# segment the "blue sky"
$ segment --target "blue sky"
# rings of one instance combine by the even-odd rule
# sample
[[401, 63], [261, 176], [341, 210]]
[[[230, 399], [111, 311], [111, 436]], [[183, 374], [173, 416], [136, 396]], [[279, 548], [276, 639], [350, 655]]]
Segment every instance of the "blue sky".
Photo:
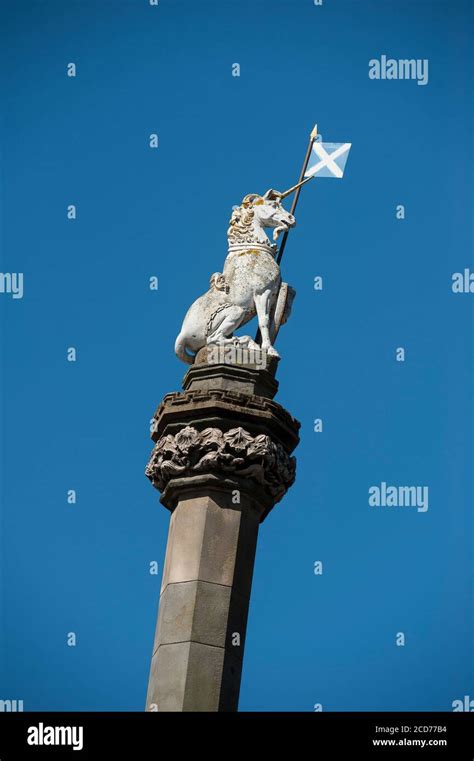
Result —
[[[148, 423], [163, 394], [179, 389], [185, 368], [173, 355], [174, 340], [190, 302], [207, 289], [209, 275], [223, 267], [230, 210], [246, 193], [287, 188], [297, 180], [309, 133], [316, 121], [325, 141], [353, 143], [343, 181], [315, 180], [303, 191], [283, 262], [283, 276], [297, 291], [293, 314], [278, 338], [280, 400], [302, 423], [296, 484], [260, 528], [239, 710], [341, 710], [450, 710], [453, 700], [474, 694], [472, 647], [472, 294], [453, 294], [451, 275], [472, 266], [472, 4], [461, 0], [327, 0], [318, 8], [309, 0], [223, 1], [161, 0], [156, 8], [144, 0], [7, 2], [1, 7], [1, 160], [2, 272], [24, 272], [24, 299], [0, 294], [2, 345], [2, 698], [24, 699], [25, 710], [143, 710], [169, 518], [143, 473], [150, 451]], [[429, 511], [368, 507], [368, 488], [381, 483], [429, 486]], [[368, 79], [369, 60], [382, 57], [429, 59], [429, 82]], [[66, 219], [67, 205], [77, 205], [77, 220]], [[78, 65], [75, 79], [65, 76], [68, 62]], [[67, 504], [67, 490], [77, 489], [77, 504]], [[148, 574], [152, 560], [160, 562], [160, 576]], [[159, 134], [159, 149], [149, 148], [150, 133]], [[76, 632], [77, 647], [67, 647], [67, 632]], [[152, 275], [160, 278], [157, 293], [147, 287]], [[313, 432], [314, 418], [323, 418], [323, 433]], [[78, 361], [67, 363], [66, 352], [73, 345]], [[396, 205], [405, 205], [405, 220], [396, 219]], [[323, 291], [314, 291], [314, 277], [323, 276]], [[405, 348], [405, 362], [395, 361], [396, 348]], [[395, 646], [397, 632], [405, 633], [405, 647]], [[312, 573], [316, 560], [323, 561], [323, 575]], [[241, 77], [231, 76], [238, 61]]]

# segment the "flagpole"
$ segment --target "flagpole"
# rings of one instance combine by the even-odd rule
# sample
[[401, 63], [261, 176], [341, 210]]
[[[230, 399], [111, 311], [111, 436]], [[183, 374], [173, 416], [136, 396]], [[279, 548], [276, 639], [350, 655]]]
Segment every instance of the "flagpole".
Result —
[[[310, 159], [312, 148], [317, 136], [317, 123], [311, 132], [309, 141], [298, 183], [288, 192], [284, 194], [287, 195], [294, 190], [296, 191], [291, 206], [290, 212], [293, 216], [298, 202], [302, 184], [304, 184], [305, 180], [304, 176]], [[276, 259], [277, 265], [281, 262], [289, 232], [289, 230], [286, 230], [283, 235]], [[259, 342], [261, 338], [260, 329], [258, 329], [255, 338], [255, 342]]]
[[[294, 186], [295, 192], [290, 210], [290, 214], [294, 215], [301, 190], [302, 184], [304, 184], [304, 177], [309, 161], [314, 141], [316, 140], [317, 134], [317, 125], [315, 125], [311, 133], [307, 149], [302, 168], [298, 182], [296, 186]], [[280, 264], [285, 248], [289, 232], [289, 230], [286, 230], [283, 235], [276, 260], [277, 264]]]

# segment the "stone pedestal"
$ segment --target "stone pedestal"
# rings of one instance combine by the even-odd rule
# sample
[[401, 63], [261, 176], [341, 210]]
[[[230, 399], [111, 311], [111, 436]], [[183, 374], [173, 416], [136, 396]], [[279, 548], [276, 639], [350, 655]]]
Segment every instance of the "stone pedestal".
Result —
[[278, 384], [274, 378], [275, 362], [250, 366], [205, 364], [201, 356], [185, 375], [182, 393], [167, 394], [156, 412], [152, 438], [156, 443], [145, 473], [161, 494], [161, 503], [172, 512], [160, 597], [159, 610], [149, 681], [146, 710], [173, 711], [237, 711], [254, 561], [259, 525], [293, 482], [295, 475], [295, 460], [291, 453], [298, 442], [299, 423], [273, 400]]

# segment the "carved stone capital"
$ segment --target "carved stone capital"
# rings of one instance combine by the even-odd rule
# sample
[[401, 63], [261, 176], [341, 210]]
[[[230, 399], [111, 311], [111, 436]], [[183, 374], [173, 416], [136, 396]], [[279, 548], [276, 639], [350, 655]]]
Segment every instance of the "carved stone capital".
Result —
[[[273, 368], [264, 370], [242, 366], [197, 364], [190, 368], [183, 381], [184, 391], [167, 394], [155, 412], [151, 435], [155, 445], [145, 472], [151, 483], [161, 492], [160, 501], [169, 511], [174, 511], [180, 501], [198, 499], [213, 493], [216, 502], [232, 510], [249, 510], [257, 515], [260, 522], [264, 520], [275, 504], [280, 501], [295, 479], [296, 462], [292, 454], [299, 440], [298, 434], [300, 423], [272, 398], [278, 386], [272, 374]], [[240, 506], [232, 501], [236, 490], [245, 497]]]
[[274, 504], [282, 498], [295, 479], [296, 460], [286, 452], [282, 445], [264, 434], [253, 435], [240, 426], [224, 432], [220, 428], [212, 427], [199, 431], [191, 426], [187, 426], [174, 435], [168, 434], [161, 437], [156, 443], [145, 472], [155, 488], [163, 492], [171, 480], [210, 474], [228, 479], [234, 476], [247, 481], [247, 485], [263, 493], [265, 502]]

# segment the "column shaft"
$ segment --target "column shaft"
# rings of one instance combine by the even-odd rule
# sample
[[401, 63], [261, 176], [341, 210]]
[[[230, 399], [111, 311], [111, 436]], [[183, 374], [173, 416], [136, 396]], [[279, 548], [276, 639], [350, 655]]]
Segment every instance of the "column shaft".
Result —
[[213, 490], [208, 487], [187, 495], [180, 500], [171, 517], [147, 699], [147, 710], [172, 711], [237, 711], [249, 601], [260, 517], [248, 496], [235, 490]]

